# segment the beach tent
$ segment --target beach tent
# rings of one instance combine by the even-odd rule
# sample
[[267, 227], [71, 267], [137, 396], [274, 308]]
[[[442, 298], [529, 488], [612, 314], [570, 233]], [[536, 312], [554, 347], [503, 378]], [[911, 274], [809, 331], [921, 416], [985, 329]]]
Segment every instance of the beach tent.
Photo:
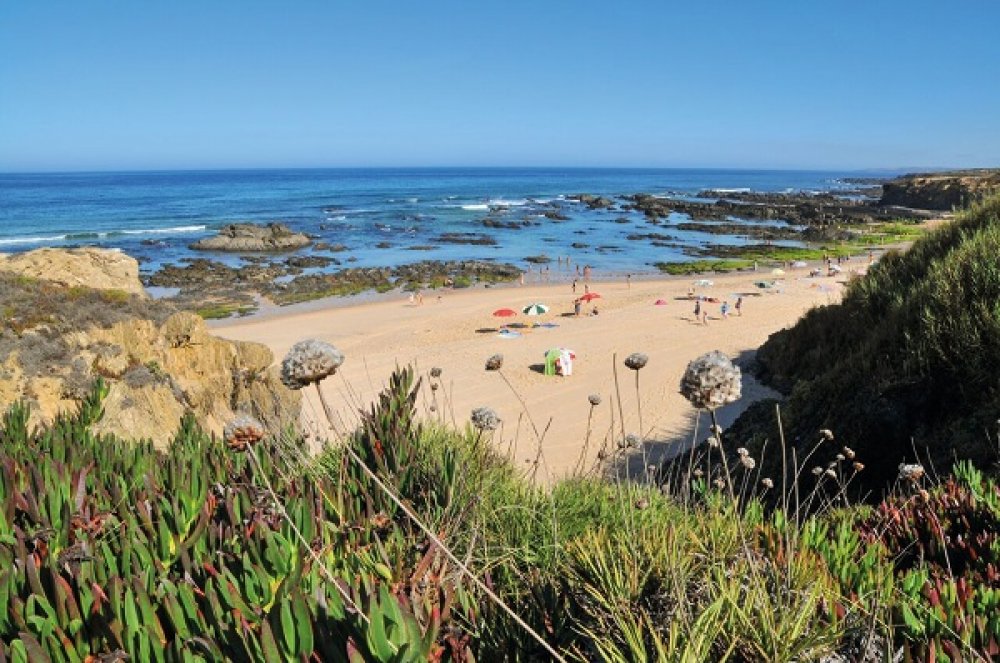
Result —
[[710, 287], [714, 285], [714, 282], [708, 279], [698, 279], [693, 282], [694, 287]]
[[566, 348], [553, 348], [545, 352], [545, 362], [544, 375], [557, 375], [568, 376], [572, 374], [572, 368], [573, 360], [577, 357], [573, 351]]

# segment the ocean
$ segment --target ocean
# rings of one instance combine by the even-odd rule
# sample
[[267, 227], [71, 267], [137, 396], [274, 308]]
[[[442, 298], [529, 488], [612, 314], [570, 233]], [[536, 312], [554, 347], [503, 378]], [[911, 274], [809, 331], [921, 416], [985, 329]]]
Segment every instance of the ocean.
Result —
[[[0, 252], [18, 252], [40, 247], [96, 246], [119, 249], [139, 259], [144, 273], [197, 255], [235, 263], [240, 257], [191, 251], [187, 246], [228, 223], [280, 221], [323, 242], [348, 246], [337, 258], [351, 257], [351, 266], [387, 266], [429, 259], [488, 259], [526, 265], [524, 258], [535, 255], [573, 256], [575, 262], [601, 270], [651, 272], [653, 262], [685, 259], [682, 247], [708, 243], [739, 244], [748, 241], [743, 237], [670, 229], [670, 220], [658, 229], [673, 235], [675, 247], [653, 247], [647, 242], [628, 241], [627, 236], [644, 227], [642, 215], [618, 210], [593, 210], [565, 198], [578, 192], [614, 196], [638, 192], [686, 198], [706, 189], [767, 192], [832, 191], [849, 187], [840, 180], [860, 173], [694, 169], [427, 168], [423, 169], [302, 169], [25, 174], [0, 174]], [[496, 240], [496, 245], [447, 244], [438, 240], [443, 233], [482, 233]], [[518, 228], [483, 227], [485, 218], [532, 223]], [[566, 220], [545, 219], [543, 213], [556, 209]]]

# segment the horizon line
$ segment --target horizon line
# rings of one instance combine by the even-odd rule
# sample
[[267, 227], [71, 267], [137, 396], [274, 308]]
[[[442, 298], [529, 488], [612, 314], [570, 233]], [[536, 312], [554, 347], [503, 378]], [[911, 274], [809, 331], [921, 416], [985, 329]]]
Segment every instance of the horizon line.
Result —
[[326, 166], [232, 166], [186, 167], [115, 168], [97, 169], [89, 168], [71, 169], [10, 170], [0, 169], [0, 175], [75, 175], [98, 174], [228, 172], [303, 171], [366, 170], [370, 171], [407, 170], [411, 171], [456, 170], [507, 170], [536, 171], [551, 170], [665, 171], [675, 170], [696, 171], [777, 172], [892, 173], [912, 173], [988, 169], [1000, 166], [901, 166], [836, 168], [832, 167], [759, 167], [737, 166], [625, 166], [576, 165], [572, 166], [554, 164], [525, 166], [511, 165], [372, 165], [354, 166], [348, 165]]

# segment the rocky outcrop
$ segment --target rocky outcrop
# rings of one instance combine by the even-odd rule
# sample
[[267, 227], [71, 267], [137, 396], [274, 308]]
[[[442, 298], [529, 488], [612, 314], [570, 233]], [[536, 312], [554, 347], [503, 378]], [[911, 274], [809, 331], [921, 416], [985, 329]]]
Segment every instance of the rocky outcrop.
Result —
[[920, 209], [949, 211], [955, 208], [963, 207], [1000, 191], [1000, 170], [974, 170], [924, 174], [912, 174], [884, 183], [880, 205]]
[[[271, 351], [262, 344], [228, 341], [210, 335], [203, 320], [193, 313], [172, 311], [168, 305], [136, 293], [125, 295], [121, 292], [139, 283], [134, 272], [116, 281], [119, 263], [111, 258], [121, 255], [92, 249], [91, 264], [100, 264], [103, 257], [116, 269], [91, 274], [93, 281], [106, 287], [103, 291], [80, 286], [67, 287], [58, 279], [25, 278], [22, 272], [0, 271], [0, 394], [0, 413], [20, 399], [30, 405], [34, 424], [49, 422], [61, 411], [73, 410], [100, 376], [108, 385], [104, 416], [95, 430], [130, 439], [150, 439], [159, 446], [169, 444], [184, 414], [190, 412], [206, 430], [219, 434], [236, 412], [249, 412], [277, 431], [281, 423], [297, 420], [301, 397], [280, 384]], [[57, 265], [73, 263], [72, 252], [51, 250], [46, 259]], [[35, 266], [34, 260], [16, 264]]]
[[278, 223], [271, 223], [263, 226], [252, 224], [230, 224], [220, 229], [217, 236], [200, 240], [192, 244], [190, 248], [195, 250], [237, 252], [272, 252], [294, 250], [308, 246], [311, 242], [309, 237], [301, 233], [294, 232], [285, 225]]
[[0, 254], [0, 271], [12, 273], [20, 276], [43, 280], [69, 287], [85, 287], [101, 290], [116, 290], [143, 297], [147, 296], [139, 278], [139, 269], [137, 260], [121, 252], [95, 248], [63, 249], [42, 248], [20, 254], [6, 255]]

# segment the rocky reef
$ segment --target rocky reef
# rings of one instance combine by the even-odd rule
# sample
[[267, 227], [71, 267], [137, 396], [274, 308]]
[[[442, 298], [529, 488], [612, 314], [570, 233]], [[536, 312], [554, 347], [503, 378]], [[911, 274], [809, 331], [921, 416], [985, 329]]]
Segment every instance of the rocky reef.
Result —
[[266, 225], [246, 224], [229, 224], [220, 229], [217, 236], [200, 240], [190, 245], [192, 250], [237, 252], [273, 252], [295, 250], [309, 245], [312, 241], [307, 235], [294, 232], [282, 223], [271, 223]]
[[[50, 422], [58, 412], [75, 408], [99, 376], [105, 381], [108, 391], [98, 432], [111, 432], [129, 439], [149, 439], [161, 446], [171, 440], [184, 414], [191, 413], [204, 428], [218, 434], [235, 412], [248, 412], [269, 424], [297, 416], [300, 397], [282, 386], [272, 365], [275, 358], [267, 347], [260, 344], [228, 341], [210, 335], [201, 317], [145, 297], [135, 260], [117, 252], [90, 249], [86, 251], [45, 250], [46, 272], [38, 273], [39, 252], [0, 262], [0, 411], [19, 399], [30, 404], [34, 423]], [[69, 279], [67, 275], [89, 275], [91, 288]]]
[[880, 204], [884, 206], [894, 206], [920, 209], [949, 211], [953, 209], [966, 206], [1000, 191], [1000, 169], [985, 169], [923, 174], [910, 174], [884, 183]]

